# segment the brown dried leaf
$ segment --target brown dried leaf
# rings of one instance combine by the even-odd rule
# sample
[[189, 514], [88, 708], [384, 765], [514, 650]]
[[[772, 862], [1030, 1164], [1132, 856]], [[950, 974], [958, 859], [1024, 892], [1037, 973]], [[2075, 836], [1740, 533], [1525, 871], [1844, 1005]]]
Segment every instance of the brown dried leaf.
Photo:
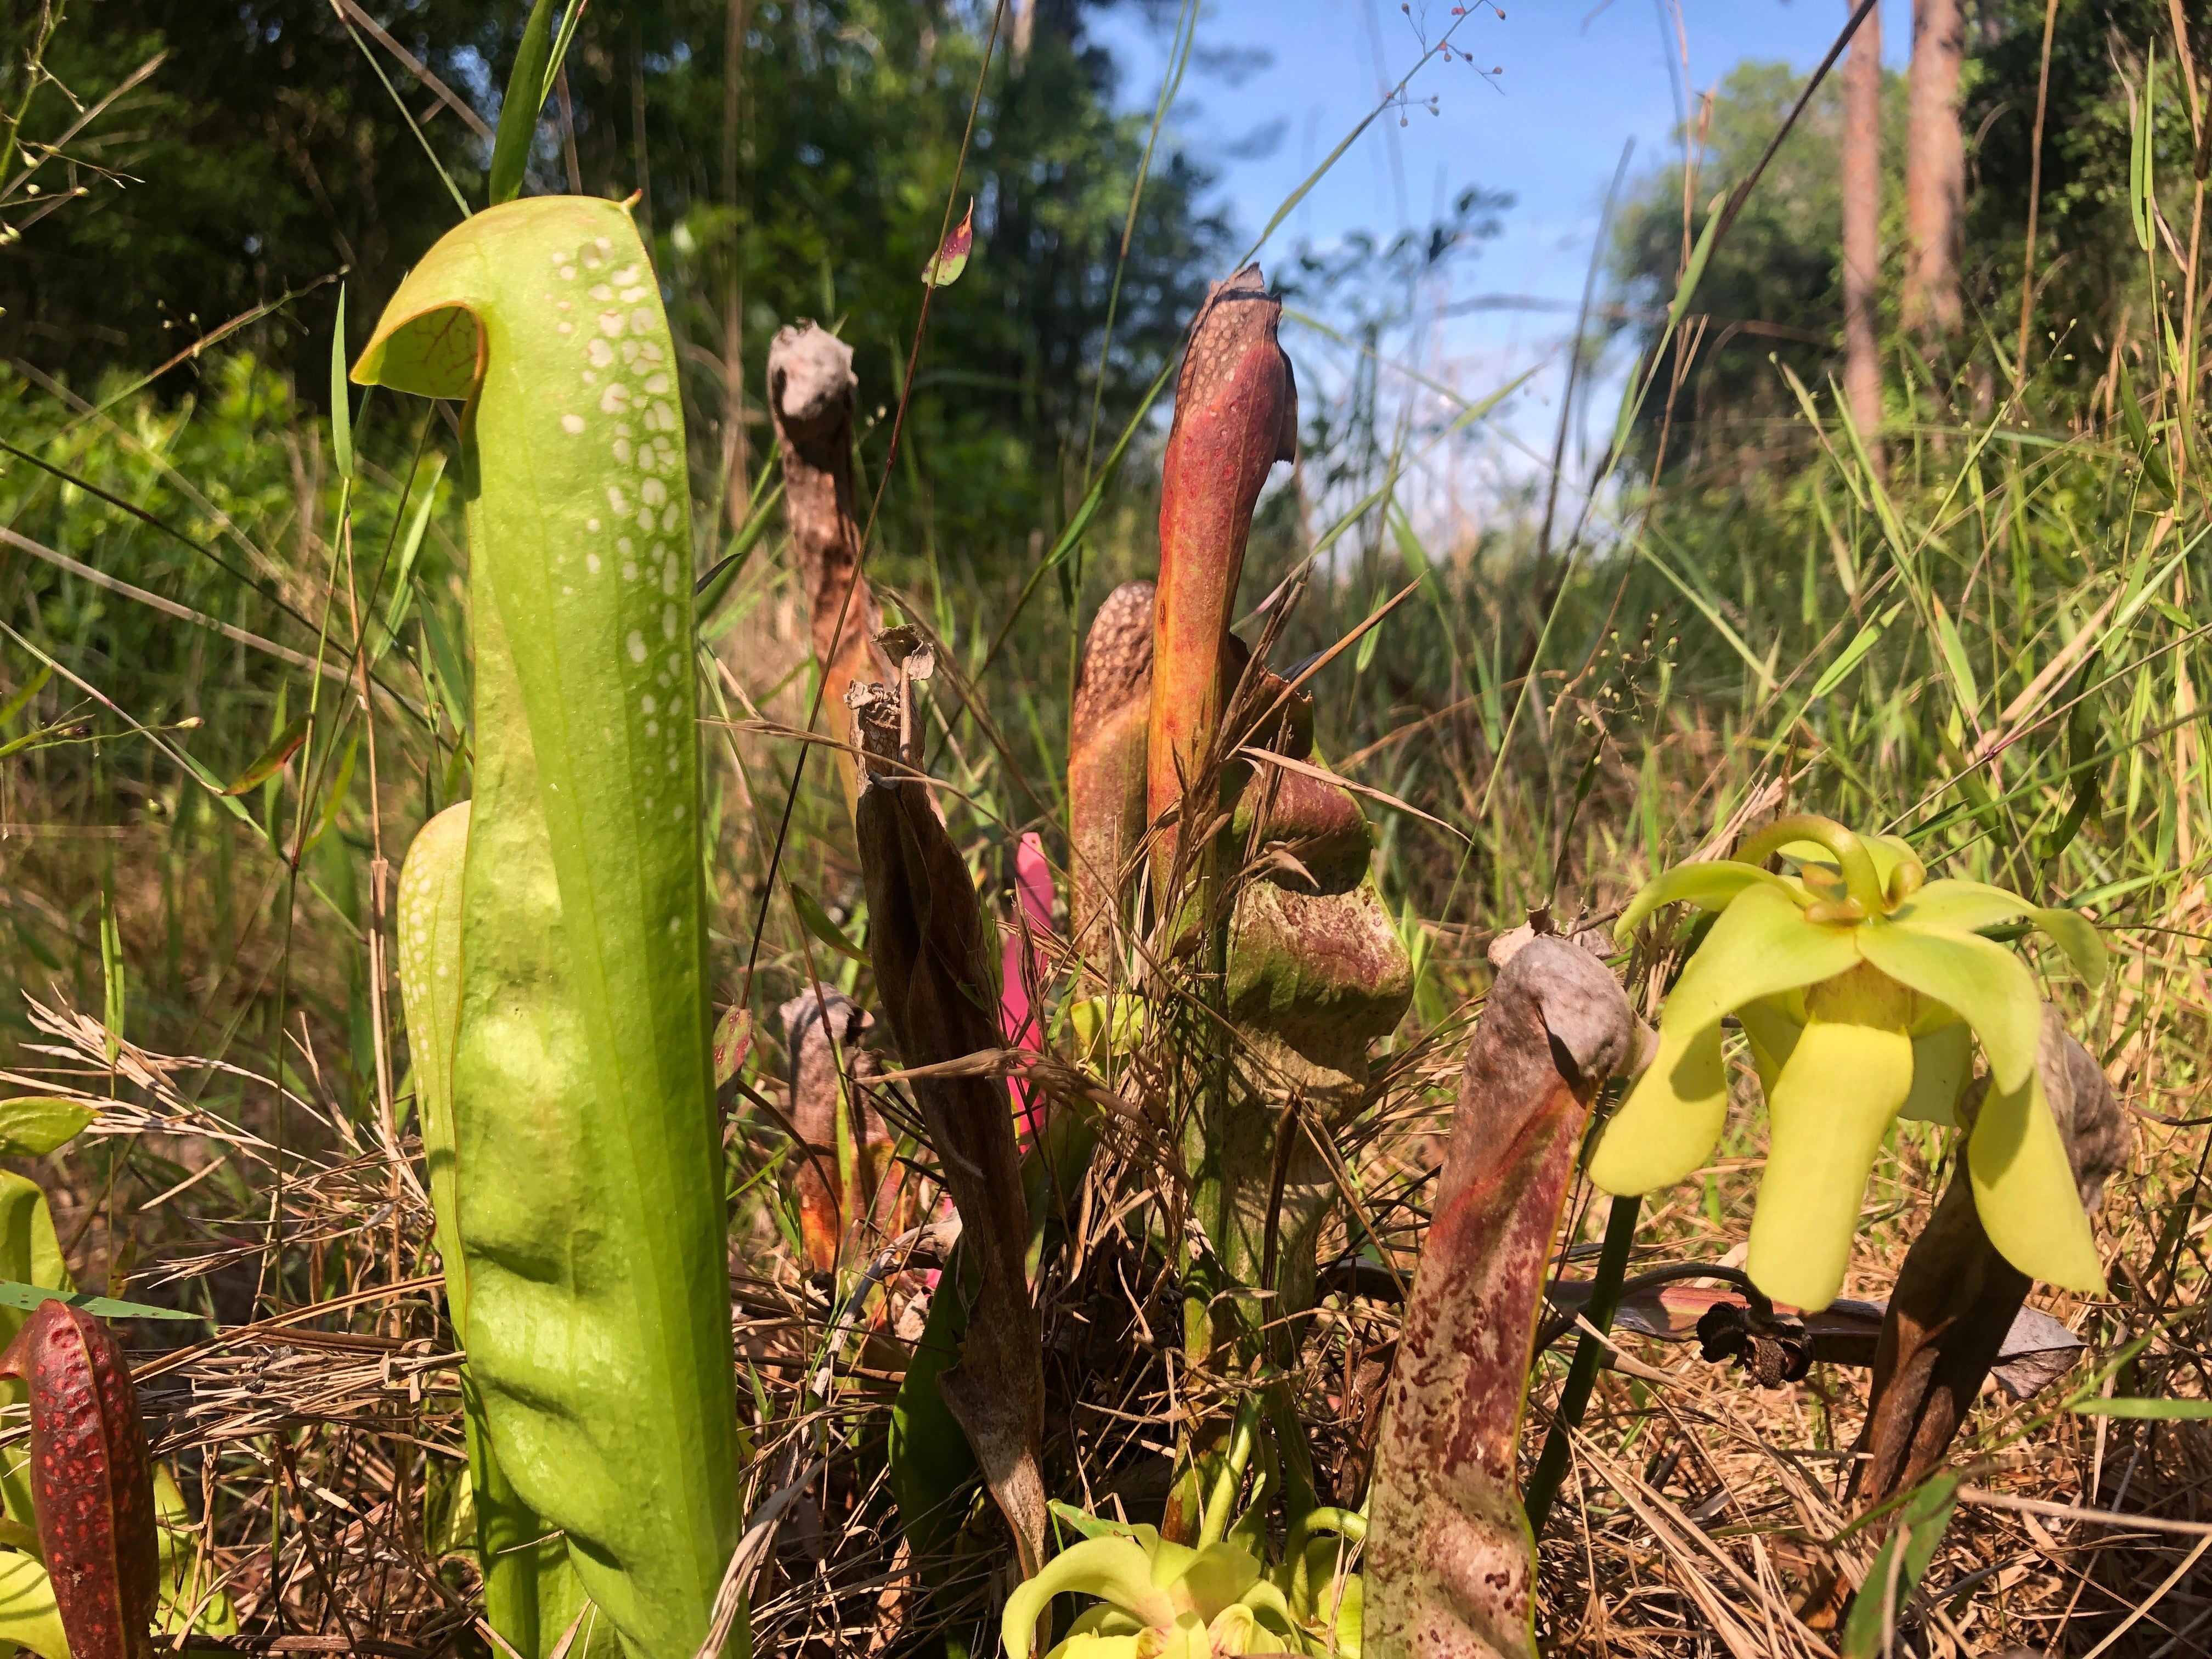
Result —
[[1465, 1061], [1449, 1152], [1437, 1192], [1437, 1206], [1407, 1306], [1400, 1355], [1388, 1389], [1371, 1498], [1363, 1651], [1371, 1659], [1443, 1654], [1532, 1659], [1534, 1547], [1516, 1485], [1516, 1453], [1532, 1346], [1553, 1235], [1591, 1096], [1637, 1053], [1638, 1028], [1620, 986], [1593, 957], [1558, 939], [1540, 938], [1519, 952], [1494, 982]]
[[[1042, 1559], [1046, 1502], [1040, 1466], [1044, 1404], [1041, 1336], [1024, 1272], [1029, 1227], [1014, 1127], [1003, 1088], [984, 1075], [938, 1073], [908, 1079], [980, 1277], [958, 1361], [938, 1378], [944, 1401], [971, 1443], [988, 1487], [1012, 1530], [1023, 1577], [1034, 1573]], [[889, 691], [860, 701], [854, 728], [869, 762], [862, 769], [855, 828], [870, 908], [869, 946], [886, 1020], [908, 1069], [930, 1067], [1001, 1048], [994, 978], [979, 905], [965, 863], [934, 812], [922, 782], [900, 775], [897, 695]]]

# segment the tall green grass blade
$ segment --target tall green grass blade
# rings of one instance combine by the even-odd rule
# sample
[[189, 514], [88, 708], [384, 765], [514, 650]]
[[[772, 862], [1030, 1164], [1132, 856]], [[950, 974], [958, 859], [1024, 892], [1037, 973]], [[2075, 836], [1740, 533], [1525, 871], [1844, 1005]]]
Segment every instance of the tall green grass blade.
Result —
[[494, 207], [514, 199], [520, 192], [551, 72], [554, 0], [536, 0], [525, 27], [507, 83], [495, 134], [489, 179], [489, 200]]

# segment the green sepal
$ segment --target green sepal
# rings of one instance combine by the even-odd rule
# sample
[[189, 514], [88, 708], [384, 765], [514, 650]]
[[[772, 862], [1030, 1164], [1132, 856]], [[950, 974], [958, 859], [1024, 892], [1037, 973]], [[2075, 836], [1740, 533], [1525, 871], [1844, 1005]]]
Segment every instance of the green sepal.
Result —
[[2049, 935], [2061, 948], [2093, 989], [2101, 986], [2107, 970], [2108, 952], [2094, 924], [2076, 910], [2037, 906], [2015, 894], [1988, 884], [1948, 879], [1929, 884], [1891, 916], [1895, 922], [1955, 933], [1972, 933], [2024, 917]]
[[1723, 860], [1683, 865], [1668, 870], [1650, 882], [1636, 895], [1614, 926], [1615, 939], [1626, 943], [1640, 924], [1656, 909], [1671, 903], [1689, 902], [1710, 911], [1721, 911], [1748, 887], [1765, 884], [1793, 896], [1796, 890], [1775, 875], [1754, 866]]

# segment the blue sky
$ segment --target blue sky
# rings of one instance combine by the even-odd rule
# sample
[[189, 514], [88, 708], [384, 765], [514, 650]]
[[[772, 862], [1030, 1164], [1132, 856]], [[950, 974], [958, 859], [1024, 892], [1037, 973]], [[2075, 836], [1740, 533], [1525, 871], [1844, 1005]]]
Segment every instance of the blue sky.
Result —
[[[1514, 196], [1498, 234], [1459, 276], [1453, 297], [1516, 293], [1572, 302], [1581, 292], [1606, 191], [1626, 141], [1635, 140], [1634, 171], [1661, 166], [1670, 156], [1681, 88], [1692, 98], [1746, 58], [1786, 61], [1809, 73], [1850, 15], [1845, 0], [1503, 0], [1505, 17], [1475, 4], [1453, 39], [1472, 53], [1473, 64], [1433, 60], [1409, 91], [1414, 106], [1376, 121], [1278, 231], [1277, 258], [1303, 236], [1324, 245], [1361, 228], [1387, 237], [1408, 223], [1422, 226], [1470, 184]], [[1247, 240], [1390, 86], [1453, 21], [1450, 0], [1401, 11], [1395, 0], [1203, 0], [1197, 50], [1231, 59], [1228, 75], [1193, 65], [1171, 121], [1177, 137], [1221, 170], [1221, 190]], [[1558, 354], [1572, 318], [1543, 312], [1494, 312], [1457, 319], [1429, 345], [1422, 367], [1473, 397]], [[1125, 64], [1124, 100], [1150, 113], [1165, 64], [1168, 35], [1132, 3], [1098, 16], [1092, 28]], [[1556, 418], [1556, 376], [1534, 380], [1508, 428], [1531, 441]], [[1901, 68], [1909, 53], [1910, 0], [1883, 0], [1884, 60]], [[1239, 155], [1240, 143], [1280, 131], [1271, 153]], [[1600, 386], [1592, 402], [1608, 428], [1616, 394]], [[1311, 351], [1287, 339], [1304, 370]]]

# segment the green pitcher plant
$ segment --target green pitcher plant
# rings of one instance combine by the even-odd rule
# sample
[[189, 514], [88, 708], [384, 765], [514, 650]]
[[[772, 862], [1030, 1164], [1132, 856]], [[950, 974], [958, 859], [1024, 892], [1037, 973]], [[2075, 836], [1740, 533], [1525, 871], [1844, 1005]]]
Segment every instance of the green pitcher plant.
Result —
[[[465, 823], [434, 825], [422, 870], [404, 872], [402, 927], [410, 1042], [426, 1101], [441, 1248], [460, 1259], [459, 1304], [483, 1438], [471, 1462], [480, 1512], [538, 1516], [597, 1611], [568, 1643], [566, 1605], [514, 1607], [501, 1638], [532, 1656], [613, 1628], [637, 1659], [688, 1659], [702, 1640], [738, 1530], [738, 1462], [723, 1162], [713, 1105], [693, 639], [691, 527], [674, 353], [656, 277], [628, 210], [605, 200], [545, 196], [492, 207], [449, 232], [403, 282], [352, 372], [355, 380], [465, 403], [459, 460], [467, 528], [475, 698], [473, 789]], [[451, 1091], [450, 1144], [443, 1139], [438, 1091]]]
[[[1746, 840], [1730, 859], [1680, 866], [1660, 875], [1635, 896], [1618, 925], [1624, 940], [1659, 907], [1681, 902], [1717, 915], [1662, 1008], [1656, 1057], [1606, 1129], [1589, 1166], [1593, 1182], [1614, 1194], [1639, 1194], [1683, 1181], [1710, 1156], [1724, 1127], [1729, 1097], [1722, 1021], [1734, 1014], [1744, 1032], [1766, 1103], [1770, 1142], [1749, 1239], [1748, 1272], [1769, 1296], [1810, 1310], [1828, 1306], [1841, 1288], [1866, 1182], [1886, 1135], [1899, 1115], [1948, 1125], [1978, 1044], [1990, 1072], [1990, 1093], [1967, 1139], [1966, 1158], [1976, 1206], [1992, 1243], [2021, 1273], [2082, 1293], [2103, 1290], [2102, 1266], [2035, 1063], [2042, 1007], [2033, 975], [2018, 957], [1981, 931], [2025, 921], [2050, 935], [2092, 987], [2102, 982], [2106, 956], [2094, 927], [2076, 911], [2045, 908], [1993, 884], [1927, 878], [1923, 863], [1899, 836], [1863, 836], [1824, 817], [1785, 817]], [[1777, 853], [1795, 873], [1776, 874], [1761, 866]]]

